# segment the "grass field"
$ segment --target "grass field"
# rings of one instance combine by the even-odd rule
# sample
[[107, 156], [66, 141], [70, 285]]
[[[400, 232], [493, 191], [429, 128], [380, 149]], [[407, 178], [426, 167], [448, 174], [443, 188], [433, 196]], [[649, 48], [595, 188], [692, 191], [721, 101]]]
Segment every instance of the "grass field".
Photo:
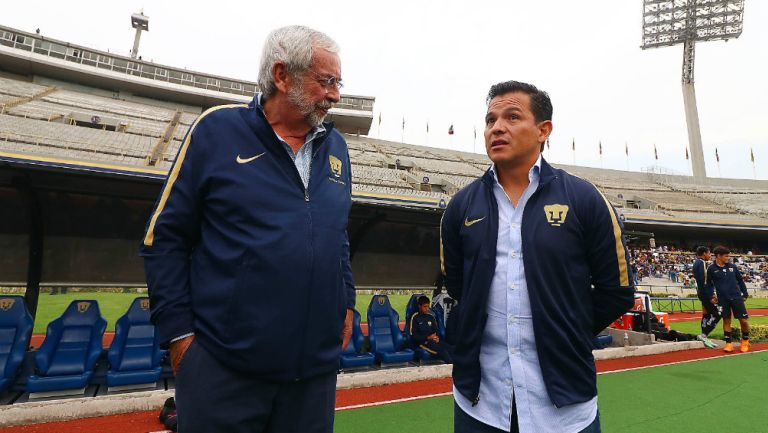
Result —
[[[616, 373], [598, 375], [599, 401], [603, 433], [633, 433], [666, 432], [685, 433], [768, 432], [768, 393], [764, 392], [768, 384], [768, 351], [751, 354], [725, 357], [688, 363]], [[390, 433], [394, 432], [415, 433], [452, 432], [453, 406], [452, 397], [448, 396], [375, 407], [343, 411], [336, 414], [335, 431], [339, 433]]]
[[[676, 322], [670, 324], [671, 329], [681, 332], [696, 335], [702, 332], [699, 319], [694, 321]], [[719, 339], [723, 339], [724, 333], [723, 335], [722, 321], [717, 324], [717, 326], [709, 335], [710, 338]], [[764, 325], [768, 324], [768, 317], [753, 317], [749, 319], [750, 325]], [[732, 318], [732, 328], [737, 329], [740, 327], [738, 320]]]

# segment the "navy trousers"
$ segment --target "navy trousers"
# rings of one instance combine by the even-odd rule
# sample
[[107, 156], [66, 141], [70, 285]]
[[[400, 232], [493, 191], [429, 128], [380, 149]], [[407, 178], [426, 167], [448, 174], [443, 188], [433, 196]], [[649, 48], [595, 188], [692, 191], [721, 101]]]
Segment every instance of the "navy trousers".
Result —
[[[465, 412], [454, 402], [454, 433], [506, 433], [506, 431], [483, 423], [474, 418]], [[601, 433], [599, 410], [595, 420], [587, 427], [578, 433]], [[516, 405], [513, 398], [513, 404], [510, 422], [510, 433], [515, 433], [519, 432], [518, 425]]]
[[176, 399], [178, 418], [178, 429], [179, 433], [300, 432], [332, 433], [334, 420], [336, 377], [336, 371], [304, 380], [287, 383], [264, 381], [227, 368], [212, 356], [195, 340], [181, 361], [176, 374]]

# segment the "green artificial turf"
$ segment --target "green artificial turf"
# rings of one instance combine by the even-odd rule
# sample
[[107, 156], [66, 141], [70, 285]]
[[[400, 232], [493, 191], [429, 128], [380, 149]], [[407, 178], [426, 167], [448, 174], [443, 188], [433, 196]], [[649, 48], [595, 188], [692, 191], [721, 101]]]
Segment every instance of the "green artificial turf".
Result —
[[336, 433], [449, 433], [453, 432], [453, 396], [444, 396], [381, 406], [341, 411], [336, 413], [334, 431]]
[[609, 433], [671, 432], [682, 433], [768, 432], [768, 373], [768, 352], [724, 357], [688, 363], [603, 375], [599, 376], [599, 401], [604, 432]]
[[73, 300], [94, 300], [98, 301], [101, 314], [107, 322], [107, 331], [114, 331], [115, 323], [117, 319], [125, 313], [135, 298], [141, 296], [147, 296], [134, 293], [119, 293], [90, 292], [86, 293], [72, 293], [52, 295], [45, 293], [40, 293], [33, 333], [45, 333], [47, 328], [48, 323], [61, 315]]
[[[693, 320], [695, 321], [675, 322], [670, 323], [670, 328], [679, 332], [697, 335], [701, 333], [701, 325], [700, 320]], [[717, 326], [709, 335], [710, 338], [719, 339], [723, 339], [723, 334], [722, 321], [717, 324]], [[753, 317], [749, 319], [750, 325], [768, 325], [768, 317]], [[739, 328], [739, 321], [732, 318], [731, 326], [735, 329]]]
[[[768, 432], [768, 373], [768, 351], [743, 355], [736, 355], [687, 363], [616, 373], [598, 375], [599, 401], [603, 433], [653, 433], [660, 432], [695, 433]], [[452, 432], [452, 397], [448, 396], [368, 408], [336, 412], [335, 432], [376, 433], [423, 433]]]

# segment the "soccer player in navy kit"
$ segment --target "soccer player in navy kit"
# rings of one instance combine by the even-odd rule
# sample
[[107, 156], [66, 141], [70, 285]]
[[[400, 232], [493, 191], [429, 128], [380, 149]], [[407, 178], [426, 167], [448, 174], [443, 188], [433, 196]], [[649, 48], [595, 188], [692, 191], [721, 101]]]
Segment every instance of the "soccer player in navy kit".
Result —
[[746, 353], [749, 349], [749, 331], [748, 316], [745, 301], [748, 297], [746, 286], [736, 265], [729, 262], [729, 250], [723, 246], [717, 246], [713, 251], [716, 257], [715, 262], [709, 266], [706, 276], [707, 277], [706, 294], [710, 297], [712, 304], [719, 304], [722, 308], [723, 326], [726, 344], [724, 349], [727, 353], [733, 351], [731, 332], [731, 312], [739, 321], [741, 326], [742, 340], [740, 350]]
[[702, 306], [702, 312], [701, 327], [702, 333], [697, 336], [697, 339], [703, 342], [706, 347], [715, 349], [716, 345], [708, 337], [709, 333], [714, 330], [721, 317], [717, 305], [712, 303], [710, 297], [705, 295], [705, 290], [707, 271], [707, 263], [711, 257], [711, 253], [709, 248], [705, 246], [699, 246], [696, 251], [697, 258], [693, 262], [693, 273], [697, 286], [697, 294]]

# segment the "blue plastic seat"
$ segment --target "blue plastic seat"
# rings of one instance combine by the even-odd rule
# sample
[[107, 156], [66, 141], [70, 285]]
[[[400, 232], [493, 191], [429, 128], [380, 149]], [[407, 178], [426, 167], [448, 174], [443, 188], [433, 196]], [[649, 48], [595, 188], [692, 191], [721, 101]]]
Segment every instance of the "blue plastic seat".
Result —
[[102, 318], [97, 300], [76, 300], [71, 302], [63, 314], [48, 325], [45, 339], [35, 356], [35, 374], [27, 379], [27, 390], [32, 393], [81, 389], [86, 387], [90, 380], [97, 360], [102, 351], [102, 339], [106, 326], [106, 321]]
[[12, 384], [23, 361], [33, 328], [33, 319], [28, 311], [23, 296], [0, 296], [0, 395]]
[[159, 347], [159, 336], [150, 320], [150, 310], [149, 297], [140, 297], [135, 299], [125, 314], [116, 321], [115, 335], [108, 352], [108, 358], [110, 365], [110, 369], [107, 373], [106, 380], [109, 387], [143, 384], [153, 384], [159, 380], [162, 369], [160, 365], [163, 353]]
[[360, 312], [354, 310], [352, 330], [352, 335], [349, 343], [347, 347], [340, 357], [340, 364], [342, 369], [358, 368], [370, 366], [375, 362], [375, 357], [373, 353], [367, 352], [362, 352], [362, 348], [364, 344], [364, 338], [360, 324], [361, 320]]
[[389, 300], [386, 295], [374, 295], [369, 305], [367, 314], [368, 320], [370, 347], [376, 358], [383, 364], [387, 364], [404, 363], [412, 360], [414, 356], [413, 350], [407, 348], [403, 348], [405, 341], [403, 334], [398, 325], [399, 320], [399, 316], [396, 311], [392, 308]]

